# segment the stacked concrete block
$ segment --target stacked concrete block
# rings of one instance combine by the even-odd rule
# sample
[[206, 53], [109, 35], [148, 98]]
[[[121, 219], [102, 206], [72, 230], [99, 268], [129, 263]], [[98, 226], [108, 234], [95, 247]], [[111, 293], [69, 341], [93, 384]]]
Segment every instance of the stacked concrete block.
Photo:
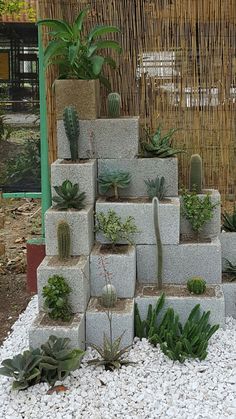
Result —
[[222, 286], [225, 300], [225, 314], [226, 316], [230, 316], [236, 319], [236, 281], [231, 281], [233, 282], [223, 282]]
[[221, 244], [222, 250], [222, 261], [223, 271], [225, 271], [227, 265], [227, 261], [229, 261], [234, 265], [236, 265], [236, 232], [227, 232], [223, 231], [219, 236]]

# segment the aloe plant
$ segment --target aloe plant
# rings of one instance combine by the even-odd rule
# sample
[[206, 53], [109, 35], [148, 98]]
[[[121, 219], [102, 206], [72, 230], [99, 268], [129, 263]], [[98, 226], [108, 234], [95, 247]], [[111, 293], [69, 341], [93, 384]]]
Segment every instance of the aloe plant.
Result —
[[145, 183], [147, 187], [147, 192], [150, 199], [152, 199], [155, 197], [157, 197], [161, 202], [164, 198], [167, 190], [165, 186], [165, 179], [162, 175], [162, 177], [157, 176], [155, 179], [150, 179], [144, 180]]
[[232, 213], [225, 212], [225, 214], [223, 214], [223, 229], [228, 232], [236, 232], [236, 205]]
[[79, 210], [83, 209], [85, 206], [84, 202], [85, 198], [86, 197], [85, 192], [80, 192], [79, 189], [79, 185], [77, 184], [72, 184], [69, 180], [65, 180], [62, 184], [61, 186], [55, 186], [54, 188], [58, 196], [55, 196], [51, 199], [56, 203], [55, 208], [61, 210], [66, 210], [72, 208]]
[[180, 153], [185, 152], [181, 149], [176, 149], [172, 147], [172, 138], [177, 129], [170, 129], [166, 135], [162, 136], [162, 129], [160, 124], [155, 132], [156, 133], [152, 134], [149, 129], [145, 129], [146, 137], [141, 141], [141, 145], [143, 149], [145, 155], [149, 157], [153, 157], [166, 158], [175, 156]]

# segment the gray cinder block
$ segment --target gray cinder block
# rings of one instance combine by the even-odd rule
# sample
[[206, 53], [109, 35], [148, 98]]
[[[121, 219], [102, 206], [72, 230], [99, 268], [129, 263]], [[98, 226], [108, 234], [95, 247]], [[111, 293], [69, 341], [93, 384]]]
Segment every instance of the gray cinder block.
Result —
[[[215, 296], [210, 297], [203, 294], [202, 295], [180, 296], [174, 296], [174, 286], [173, 289], [173, 296], [166, 296], [165, 300], [165, 304], [162, 312], [158, 318], [160, 321], [163, 316], [168, 307], [173, 307], [175, 311], [179, 314], [180, 322], [185, 323], [191, 311], [196, 304], [201, 304], [201, 312], [210, 310], [210, 324], [218, 324], [222, 327], [224, 327], [225, 319], [225, 303], [222, 288], [219, 284], [218, 286], [214, 286]], [[150, 291], [150, 286], [145, 286], [139, 287], [136, 295], [135, 300], [138, 306], [140, 314], [142, 320], [146, 319], [147, 315], [149, 303], [155, 307], [158, 297], [155, 292]], [[146, 292], [149, 287], [149, 293]]]
[[105, 171], [113, 171], [117, 170], [129, 172], [131, 174], [132, 178], [131, 182], [128, 188], [120, 189], [120, 197], [134, 197], [147, 196], [147, 188], [144, 180], [149, 179], [154, 179], [158, 176], [164, 176], [167, 190], [166, 196], [170, 197], [174, 197], [178, 196], [178, 160], [175, 158], [139, 158], [130, 160], [126, 159], [114, 160], [102, 159], [98, 160], [98, 173], [99, 177]]
[[90, 160], [84, 161], [80, 163], [66, 163], [61, 159], [57, 159], [51, 166], [51, 178], [52, 192], [52, 196], [56, 195], [54, 188], [54, 186], [60, 186], [66, 180], [70, 180], [74, 184], [79, 184], [80, 191], [86, 193], [85, 204], [94, 204], [96, 196], [97, 176], [97, 164], [96, 160]]
[[136, 251], [134, 246], [118, 246], [117, 254], [109, 249], [109, 253], [105, 253], [101, 251], [101, 245], [97, 244], [95, 245], [90, 256], [90, 268], [91, 290], [91, 296], [101, 296], [102, 292], [102, 289], [106, 284], [104, 268], [108, 274], [111, 282], [115, 287], [119, 298], [133, 298], [134, 296], [136, 280]]
[[232, 282], [226, 282], [222, 283], [223, 293], [224, 291], [225, 305], [225, 314], [226, 316], [230, 316], [236, 319], [236, 281]]
[[[208, 243], [182, 243], [178, 245], [163, 245], [163, 279], [164, 283], [182, 284], [186, 283], [189, 278], [195, 276], [201, 276], [210, 284], [214, 284], [221, 283], [222, 272], [221, 271], [221, 247], [219, 239], [215, 239]], [[137, 276], [140, 283], [154, 283], [156, 276], [156, 245], [138, 245], [136, 249], [137, 253]]]
[[46, 313], [39, 313], [29, 329], [29, 346], [32, 348], [40, 348], [42, 344], [46, 343], [46, 342], [51, 335], [62, 338], [69, 338], [70, 340], [69, 347], [72, 349], [85, 349], [85, 314], [78, 314], [74, 315], [73, 319], [70, 324], [56, 325], [48, 325], [42, 324]]
[[219, 236], [221, 244], [222, 252], [222, 261], [223, 271], [224, 271], [227, 265], [227, 260], [228, 260], [235, 265], [236, 265], [236, 232], [227, 232], [223, 231]]
[[[96, 158], [119, 159], [131, 159], [138, 155], [139, 141], [139, 117], [121, 117], [123, 118], [84, 120], [80, 120], [80, 135], [78, 141], [80, 158]], [[57, 132], [58, 154], [58, 158], [70, 158], [70, 150], [68, 141], [65, 132], [63, 121], [61, 120], [57, 122]]]
[[58, 260], [56, 264], [53, 257], [45, 257], [43, 261], [39, 266], [37, 270], [38, 295], [39, 311], [43, 311], [44, 307], [44, 299], [42, 295], [43, 287], [47, 285], [48, 279], [54, 275], [58, 275], [63, 277], [71, 288], [71, 292], [69, 295], [69, 302], [71, 305], [73, 313], [83, 312], [86, 310], [90, 295], [89, 266], [89, 257], [81, 256], [77, 258], [73, 258], [65, 264], [60, 263]]
[[93, 245], [94, 239], [94, 225], [93, 206], [86, 206], [83, 210], [79, 211], [75, 210], [61, 211], [51, 208], [45, 212], [45, 231], [46, 253], [47, 256], [53, 256], [58, 255], [57, 232], [57, 226], [59, 221], [63, 220], [67, 221], [70, 227], [71, 237], [71, 256], [85, 255], [89, 255], [91, 251]]
[[[100, 198], [96, 203], [96, 213], [102, 212], [106, 213], [110, 210], [114, 210], [122, 219], [124, 221], [127, 217], [132, 216], [139, 232], [133, 235], [132, 239], [135, 244], [155, 244], [156, 240], [154, 228], [153, 215], [153, 207], [151, 202], [110, 202]], [[175, 244], [179, 243], [180, 208], [179, 199], [177, 198], [171, 198], [167, 204], [166, 201], [160, 203], [157, 210], [160, 211], [160, 229], [162, 241], [163, 244]], [[103, 243], [108, 243], [108, 241], [101, 233], [97, 233], [97, 240]]]
[[[112, 310], [112, 324], [113, 340], [122, 335], [125, 331], [121, 344], [121, 348], [132, 344], [134, 335], [134, 299], [124, 299], [122, 300], [118, 300], [117, 305]], [[109, 338], [109, 323], [107, 313], [107, 309], [101, 306], [98, 298], [91, 298], [86, 313], [86, 343], [89, 347], [90, 342], [97, 345], [103, 345], [103, 340], [104, 332]]]

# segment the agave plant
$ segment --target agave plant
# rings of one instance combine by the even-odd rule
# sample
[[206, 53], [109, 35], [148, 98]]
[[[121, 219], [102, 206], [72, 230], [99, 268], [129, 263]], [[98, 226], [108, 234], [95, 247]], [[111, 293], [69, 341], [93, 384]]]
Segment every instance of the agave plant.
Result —
[[45, 25], [53, 30], [48, 33], [52, 38], [45, 50], [44, 55], [44, 63], [46, 67], [52, 64], [59, 64], [60, 79], [69, 79], [74, 78], [87, 80], [98, 79], [110, 89], [110, 85], [107, 79], [102, 75], [103, 65], [107, 64], [116, 69], [116, 62], [109, 56], [103, 57], [99, 52], [104, 49], [112, 49], [121, 52], [121, 47], [117, 41], [105, 39], [101, 41], [100, 37], [107, 34], [121, 32], [116, 26], [97, 26], [91, 29], [88, 34], [84, 34], [84, 20], [90, 8], [84, 8], [79, 14], [72, 25], [62, 20], [50, 19], [45, 19], [38, 22], [39, 25]]
[[155, 133], [152, 135], [149, 129], [145, 129], [146, 137], [141, 143], [144, 153], [149, 157], [153, 157], [166, 158], [175, 156], [175, 155], [184, 152], [180, 149], [174, 149], [172, 146], [172, 138], [177, 129], [170, 129], [166, 135], [162, 136], [162, 129], [160, 124]]
[[107, 193], [111, 187], [112, 189], [113, 187], [115, 199], [119, 199], [118, 189], [121, 188], [123, 189], [128, 187], [131, 181], [131, 176], [129, 172], [117, 171], [115, 171], [109, 172], [106, 171], [100, 175], [98, 179], [99, 184], [101, 193]]
[[160, 179], [158, 175], [155, 179], [148, 179], [144, 181], [147, 187], [147, 192], [150, 199], [152, 199], [155, 197], [157, 197], [161, 202], [164, 198], [166, 193], [165, 180], [166, 179], [162, 176]]
[[79, 185], [77, 184], [72, 184], [69, 180], [65, 180], [62, 184], [61, 186], [55, 186], [54, 188], [58, 196], [55, 196], [51, 199], [56, 203], [55, 208], [59, 209], [60, 210], [66, 210], [72, 208], [79, 210], [83, 209], [85, 206], [84, 202], [85, 198], [86, 197], [85, 192], [79, 192]]
[[236, 232], [236, 205], [232, 214], [227, 213], [223, 214], [223, 229], [228, 232]]
[[229, 280], [234, 281], [236, 278], [236, 265], [233, 264], [233, 263], [226, 259], [226, 263], [225, 272], [231, 275], [231, 279]]

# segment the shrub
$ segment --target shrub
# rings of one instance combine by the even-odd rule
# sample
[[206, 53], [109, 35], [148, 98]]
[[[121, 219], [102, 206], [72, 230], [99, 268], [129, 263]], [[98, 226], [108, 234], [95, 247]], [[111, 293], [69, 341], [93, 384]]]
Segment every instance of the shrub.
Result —
[[130, 244], [133, 244], [131, 237], [133, 234], [138, 232], [137, 228], [134, 222], [134, 218], [130, 216], [122, 223], [121, 219], [114, 210], [109, 210], [107, 214], [103, 212], [96, 214], [96, 231], [102, 233], [114, 246], [117, 242], [121, 241], [126, 241]]
[[49, 310], [49, 317], [54, 320], [61, 320], [67, 322], [71, 320], [72, 314], [72, 310], [68, 301], [68, 297], [71, 291], [69, 286], [63, 277], [55, 275], [48, 279], [48, 285], [43, 286], [43, 296], [45, 299], [45, 305]]

